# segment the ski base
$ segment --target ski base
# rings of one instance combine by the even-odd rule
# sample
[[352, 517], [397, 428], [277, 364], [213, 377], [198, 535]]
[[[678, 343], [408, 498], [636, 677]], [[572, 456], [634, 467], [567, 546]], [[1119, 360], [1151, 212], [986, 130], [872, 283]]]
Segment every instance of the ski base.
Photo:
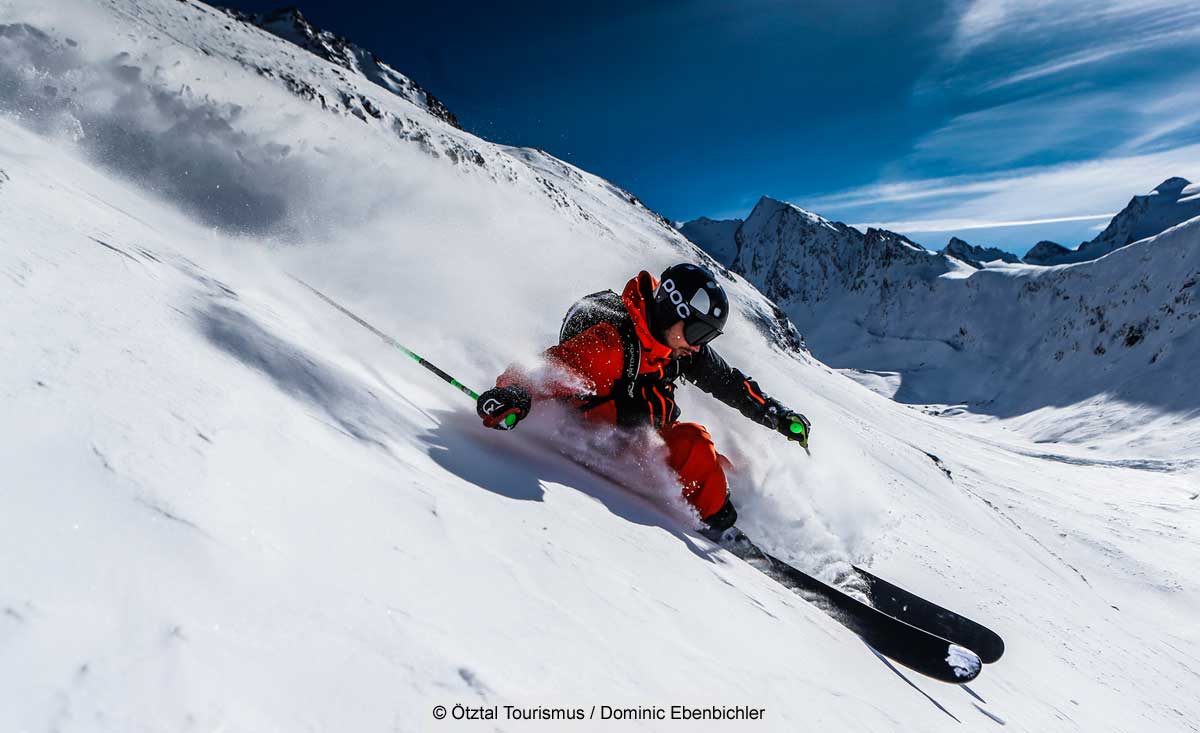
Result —
[[873, 607], [764, 552], [734, 526], [712, 539], [756, 569], [793, 590], [854, 632], [879, 653], [916, 672], [940, 681], [956, 684], [970, 682], [979, 674], [982, 664], [979, 656], [969, 649]]
[[1003, 655], [1005, 648], [1002, 638], [992, 630], [966, 617], [937, 605], [881, 578], [862, 568], [854, 567], [854, 571], [868, 586], [873, 608], [954, 642], [975, 652], [984, 664], [994, 663]]

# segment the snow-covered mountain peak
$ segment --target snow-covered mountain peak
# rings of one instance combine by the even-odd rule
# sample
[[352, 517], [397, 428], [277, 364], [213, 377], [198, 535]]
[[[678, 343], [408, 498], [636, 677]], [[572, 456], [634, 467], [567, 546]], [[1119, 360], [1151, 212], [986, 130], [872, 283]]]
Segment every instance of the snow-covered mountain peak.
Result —
[[[1165, 412], [1187, 417], [1200, 407], [1190, 376], [1197, 355], [1200, 315], [1193, 292], [1200, 273], [1200, 217], [1092, 260], [1053, 270], [1016, 264], [980, 269], [980, 249], [954, 239], [938, 257], [908, 249], [897, 235], [870, 229], [864, 237], [848, 227], [832, 238], [819, 228], [784, 224], [746, 235], [749, 223], [739, 232], [743, 245], [733, 266], [772, 297], [799, 328], [815, 356], [834, 366], [896, 375], [887, 394], [908, 403], [970, 404], [978, 412], [1010, 416], [1030, 413], [1051, 405], [1063, 408], [1103, 399], [1138, 404], [1147, 408], [1139, 420], [1158, 420]], [[1161, 208], [1177, 212], [1177, 194], [1187, 187], [1175, 181], [1161, 193], [1136, 197], [1110, 229], [1125, 232], [1147, 225]], [[1105, 421], [1089, 410], [1080, 410], [1081, 418], [1068, 430], [1066, 419], [1051, 427], [1055, 436], [1093, 435]], [[1052, 256], [1064, 248], [1044, 241], [1031, 254]]]
[[221, 8], [240, 18], [252, 18], [257, 25], [277, 35], [340, 65], [348, 67], [355, 60], [348, 52], [349, 42], [311, 24], [298, 8], [291, 5], [262, 14], [246, 15], [229, 8]]
[[913, 241], [906, 236], [889, 230], [870, 227], [866, 233], [868, 240], [876, 240], [897, 246], [903, 247], [909, 250], [925, 255], [934, 255], [939, 254], [929, 250]]
[[1026, 255], [1025, 261], [1031, 264], [1056, 265], [1095, 260], [1131, 243], [1156, 235], [1174, 226], [1200, 215], [1200, 196], [1193, 195], [1191, 182], [1181, 177], [1172, 177], [1165, 180], [1147, 194], [1133, 196], [1129, 202], [1097, 237], [1073, 250], [1038, 245]]
[[[886, 258], [891, 249], [900, 249], [923, 256], [936, 255], [902, 235], [891, 231], [873, 228], [864, 233], [844, 223], [832, 221], [800, 206], [762, 195], [745, 220], [736, 219], [716, 221], [704, 216], [677, 226], [682, 233], [723, 264], [739, 269], [742, 265], [735, 262], [746, 262], [756, 257], [760, 263], [768, 255], [761, 251], [766, 242], [775, 239], [775, 233], [790, 232], [789, 238], [794, 241], [821, 240], [829, 239], [842, 240], [868, 257], [882, 256]], [[746, 243], [754, 243], [757, 251], [742, 253]]]
[[1048, 240], [1041, 240], [1028, 250], [1022, 259], [1026, 264], [1041, 265], [1053, 265], [1070, 255], [1071, 250], [1056, 242]]
[[[798, 326], [815, 356], [835, 366], [893, 375], [883, 392], [905, 402], [973, 404], [979, 412], [1008, 415], [1028, 413], [1049, 405], [1067, 407], [1098, 398], [1133, 401], [1158, 408], [1145, 411], [1144, 419], [1157, 419], [1159, 408], [1186, 414], [1200, 406], [1187, 381], [1197, 354], [1193, 341], [1199, 316], [1193, 294], [1200, 241], [1200, 197], [1187, 179], [1175, 177], [1163, 181], [1152, 193], [1135, 196], [1101, 235], [1075, 252], [1050, 241], [1039, 242], [1024, 258], [1032, 265], [1075, 264], [1052, 271], [1023, 265], [1013, 254], [952, 238], [940, 253], [929, 252], [898, 234], [871, 228], [865, 233], [765, 196], [735, 234], [738, 254], [730, 266], [766, 292]], [[1074, 432], [1090, 435], [1100, 422], [1084, 409]], [[1055, 427], [1055, 435], [1066, 435], [1065, 422]], [[1034, 296], [1050, 287], [1053, 297]]]
[[1190, 181], [1181, 177], [1171, 177], [1164, 181], [1153, 189], [1152, 193], [1167, 196], [1172, 196], [1177, 199], [1186, 188], [1191, 185]]
[[846, 293], [865, 293], [894, 286], [899, 283], [926, 282], [956, 269], [954, 262], [942, 255], [930, 252], [902, 235], [873, 227], [864, 233], [844, 223], [831, 221], [795, 205], [763, 197], [736, 233], [737, 253], [731, 267], [757, 284], [781, 304], [799, 302], [811, 308]]
[[752, 226], [762, 226], [761, 222], [783, 214], [798, 216], [814, 225], [836, 230], [839, 226], [819, 215], [792, 203], [782, 201], [762, 195], [745, 221]]

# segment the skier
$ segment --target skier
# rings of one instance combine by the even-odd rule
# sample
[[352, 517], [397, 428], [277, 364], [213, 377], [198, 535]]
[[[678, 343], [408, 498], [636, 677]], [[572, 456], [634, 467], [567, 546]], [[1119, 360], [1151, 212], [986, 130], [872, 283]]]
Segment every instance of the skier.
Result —
[[811, 424], [807, 418], [766, 395], [752, 379], [730, 365], [708, 344], [723, 331], [729, 315], [729, 299], [710, 271], [703, 267], [685, 263], [668, 267], [657, 282], [646, 270], [629, 280], [620, 296], [610, 290], [588, 295], [571, 308], [564, 319], [558, 344], [543, 352], [547, 368], [538, 378], [514, 366], [499, 376], [495, 387], [480, 394], [476, 409], [485, 426], [507, 431], [528, 415], [535, 399], [561, 399], [577, 407], [587, 419], [624, 427], [652, 426], [666, 443], [668, 464], [678, 474], [684, 496], [715, 535], [732, 526], [738, 516], [730, 499], [725, 471], [731, 465], [718, 453], [706, 428], [696, 423], [678, 421], [680, 412], [673, 400], [676, 380], [686, 380], [747, 416], [807, 448]]

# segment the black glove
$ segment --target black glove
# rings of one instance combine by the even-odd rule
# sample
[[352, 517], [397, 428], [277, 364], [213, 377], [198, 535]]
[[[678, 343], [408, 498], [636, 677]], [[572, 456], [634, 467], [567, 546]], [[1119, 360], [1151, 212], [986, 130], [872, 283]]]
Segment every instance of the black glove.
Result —
[[522, 419], [527, 416], [531, 408], [531, 398], [526, 390], [516, 385], [502, 387], [498, 387], [487, 390], [479, 396], [477, 403], [477, 412], [486, 427], [501, 430], [510, 430]]
[[779, 432], [790, 440], [797, 442], [803, 447], [807, 449], [811, 427], [811, 423], [804, 415], [791, 411], [786, 411], [779, 416], [776, 429]]

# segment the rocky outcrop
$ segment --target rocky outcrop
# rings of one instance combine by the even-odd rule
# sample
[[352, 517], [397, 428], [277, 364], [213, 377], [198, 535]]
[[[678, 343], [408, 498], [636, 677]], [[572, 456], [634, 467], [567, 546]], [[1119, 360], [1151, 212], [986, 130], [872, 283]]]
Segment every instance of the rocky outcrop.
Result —
[[[364, 78], [421, 107], [440, 119], [461, 129], [456, 117], [444, 104], [416, 82], [392, 68], [373, 53], [340, 36], [316, 27], [295, 7], [287, 7], [267, 13], [249, 13], [223, 8], [225, 12], [237, 19], [252, 24], [300, 47], [323, 59]], [[377, 116], [368, 108], [366, 113]]]
[[1027, 252], [1023, 259], [1027, 264], [1044, 265], [1057, 264], [1070, 256], [1071, 250], [1055, 242], [1044, 240], [1039, 242]]
[[952, 237], [947, 244], [941, 251], [941, 253], [962, 261], [977, 269], [981, 269], [985, 263], [999, 260], [1010, 263], [1017, 263], [1022, 260], [1015, 254], [992, 247], [984, 247], [972, 245], [957, 237]]
[[815, 304], [848, 294], [866, 294], [893, 289], [917, 287], [955, 268], [946, 257], [923, 248], [897, 233], [879, 229], [869, 229], [865, 234], [843, 223], [830, 221], [794, 205], [763, 197], [736, 233], [737, 255], [730, 267], [756, 284], [775, 302]]

